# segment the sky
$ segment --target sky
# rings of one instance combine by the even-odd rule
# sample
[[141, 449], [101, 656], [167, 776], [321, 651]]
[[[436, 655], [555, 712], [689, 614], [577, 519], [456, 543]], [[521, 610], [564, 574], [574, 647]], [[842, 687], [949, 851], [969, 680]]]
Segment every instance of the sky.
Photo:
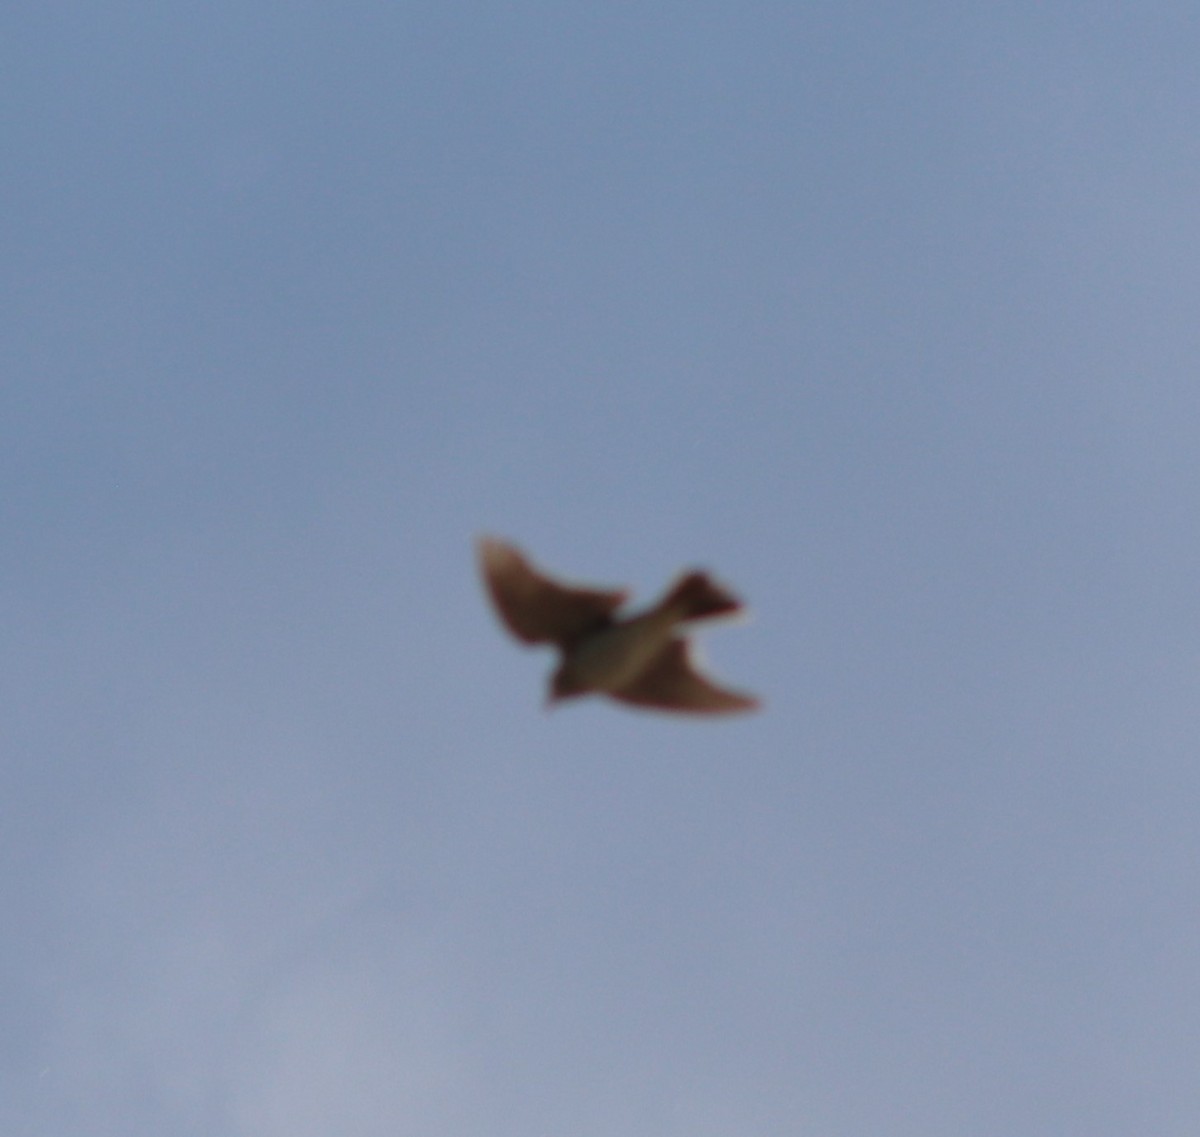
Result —
[[[1193, 1137], [1200, 1125], [1200, 446], [1200, 70], [1200, 17], [1194, 4], [566, 3], [68, 0], [7, 7], [0, 17], [3, 165], [0, 175], [0, 670], [0, 1130], [12, 1137], [440, 1137], [963, 1137]], [[753, 619], [699, 634], [714, 675], [765, 700], [760, 714], [697, 722], [591, 700], [544, 712], [549, 655], [511, 641], [486, 605], [472, 549], [484, 532], [515, 541], [548, 570], [652, 599], [685, 566], [706, 566], [749, 602]]]

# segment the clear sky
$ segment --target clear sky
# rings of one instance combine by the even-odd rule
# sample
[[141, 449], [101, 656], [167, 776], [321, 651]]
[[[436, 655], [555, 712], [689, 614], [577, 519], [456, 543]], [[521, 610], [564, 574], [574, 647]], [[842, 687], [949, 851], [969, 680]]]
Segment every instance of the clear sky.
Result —
[[[1200, 1129], [1200, 12], [1194, 3], [566, 3], [52, 0], [1, 14], [0, 641], [0, 1130], [8, 1137], [541, 1137], [1193, 1137]], [[471, 546], [483, 531], [516, 540], [548, 569], [652, 598], [682, 566], [707, 566], [751, 603], [754, 620], [701, 635], [714, 674], [767, 700], [760, 715], [699, 723], [592, 702], [542, 712], [547, 656], [508, 640], [484, 602]]]

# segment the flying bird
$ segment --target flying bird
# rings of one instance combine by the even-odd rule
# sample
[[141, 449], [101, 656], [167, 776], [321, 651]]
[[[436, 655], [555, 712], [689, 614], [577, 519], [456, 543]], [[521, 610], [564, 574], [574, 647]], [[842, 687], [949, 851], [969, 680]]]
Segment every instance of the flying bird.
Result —
[[656, 604], [635, 616], [616, 615], [629, 596], [628, 590], [587, 588], [560, 583], [533, 566], [517, 547], [487, 536], [477, 542], [483, 579], [500, 618], [514, 636], [527, 644], [549, 643], [560, 649], [560, 663], [550, 678], [548, 704], [596, 692], [634, 706], [685, 713], [716, 714], [754, 710], [760, 705], [755, 697], [717, 686], [696, 667], [685, 630], [691, 622], [744, 611], [742, 602], [700, 570], [686, 571]]

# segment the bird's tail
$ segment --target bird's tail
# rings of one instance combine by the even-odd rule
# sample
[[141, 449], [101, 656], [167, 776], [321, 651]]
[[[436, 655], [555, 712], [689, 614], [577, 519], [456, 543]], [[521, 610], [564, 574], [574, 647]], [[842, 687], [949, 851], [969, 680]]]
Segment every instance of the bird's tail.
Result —
[[679, 612], [684, 620], [708, 618], [741, 611], [743, 607], [742, 602], [725, 589], [717, 584], [705, 572], [693, 571], [683, 575], [662, 600], [662, 606]]

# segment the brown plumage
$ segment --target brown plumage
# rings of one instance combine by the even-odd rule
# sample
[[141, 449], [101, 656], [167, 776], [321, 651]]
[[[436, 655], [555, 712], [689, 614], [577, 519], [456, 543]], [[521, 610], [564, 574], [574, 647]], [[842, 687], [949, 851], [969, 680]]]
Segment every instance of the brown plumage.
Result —
[[560, 662], [550, 681], [549, 703], [590, 693], [601, 693], [631, 705], [687, 713], [714, 714], [753, 710], [760, 705], [754, 697], [714, 685], [694, 664], [683, 629], [689, 622], [743, 611], [742, 602], [700, 570], [685, 573], [658, 603], [638, 615], [622, 618], [615, 613], [628, 599], [627, 590], [585, 588], [558, 583], [533, 566], [514, 545], [491, 538], [480, 538], [478, 548], [483, 579], [500, 618], [517, 638], [528, 644], [550, 643], [560, 649]]

